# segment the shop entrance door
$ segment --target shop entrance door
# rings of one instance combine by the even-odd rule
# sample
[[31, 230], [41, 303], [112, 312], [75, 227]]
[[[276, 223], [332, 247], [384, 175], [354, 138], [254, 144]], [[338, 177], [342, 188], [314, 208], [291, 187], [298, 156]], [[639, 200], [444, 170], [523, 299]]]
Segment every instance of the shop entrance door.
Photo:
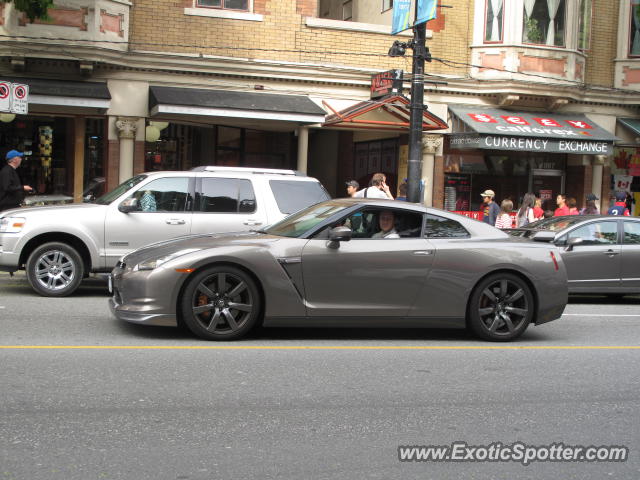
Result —
[[542, 202], [542, 208], [545, 210], [555, 210], [556, 206], [555, 202], [557, 195], [564, 192], [565, 179], [564, 172], [561, 170], [531, 169], [530, 186], [530, 191], [541, 198]]

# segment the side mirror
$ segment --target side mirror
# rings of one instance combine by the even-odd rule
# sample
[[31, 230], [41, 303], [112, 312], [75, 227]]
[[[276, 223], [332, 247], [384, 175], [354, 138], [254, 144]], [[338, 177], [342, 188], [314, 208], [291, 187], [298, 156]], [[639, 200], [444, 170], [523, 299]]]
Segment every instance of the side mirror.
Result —
[[343, 241], [347, 241], [351, 240], [352, 236], [352, 231], [349, 227], [343, 226], [333, 227], [329, 232], [329, 240], [338, 242]]
[[118, 210], [123, 213], [129, 213], [138, 210], [137, 201], [135, 198], [131, 198], [124, 201], [118, 205]]
[[556, 234], [555, 232], [549, 231], [539, 231], [534, 233], [531, 237], [532, 241], [543, 242], [552, 242], [555, 240]]
[[583, 239], [579, 237], [573, 237], [568, 240], [567, 245], [565, 251], [572, 251], [575, 246], [583, 243]]

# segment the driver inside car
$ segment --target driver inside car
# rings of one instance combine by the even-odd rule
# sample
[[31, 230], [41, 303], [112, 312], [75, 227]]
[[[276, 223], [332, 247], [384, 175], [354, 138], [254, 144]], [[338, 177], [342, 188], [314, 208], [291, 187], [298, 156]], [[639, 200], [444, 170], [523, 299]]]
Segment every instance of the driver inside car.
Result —
[[379, 223], [380, 231], [372, 235], [371, 239], [378, 239], [401, 238], [395, 229], [395, 218], [394, 213], [390, 210], [383, 210], [379, 215], [378, 219]]

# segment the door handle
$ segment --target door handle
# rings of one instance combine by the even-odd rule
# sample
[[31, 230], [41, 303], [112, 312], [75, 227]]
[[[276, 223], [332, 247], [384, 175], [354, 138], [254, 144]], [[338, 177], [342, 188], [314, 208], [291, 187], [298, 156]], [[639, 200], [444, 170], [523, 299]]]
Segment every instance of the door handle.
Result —
[[262, 223], [262, 222], [252, 219], [248, 219], [242, 223], [244, 223], [244, 225], [252, 226], [261, 225]]
[[414, 251], [413, 254], [419, 256], [427, 256], [432, 254], [434, 252], [431, 250], [424, 250], [420, 251]]
[[167, 224], [172, 225], [182, 225], [186, 223], [185, 220], [181, 219], [167, 219], [166, 222]]
[[620, 253], [612, 250], [608, 250], [604, 252], [602, 253], [609, 256], [619, 255], [618, 254]]

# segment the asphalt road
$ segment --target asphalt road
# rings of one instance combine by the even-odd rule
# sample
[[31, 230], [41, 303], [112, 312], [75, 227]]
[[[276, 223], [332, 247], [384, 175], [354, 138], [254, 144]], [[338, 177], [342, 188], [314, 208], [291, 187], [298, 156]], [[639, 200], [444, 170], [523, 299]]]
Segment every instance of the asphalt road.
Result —
[[[308, 479], [495, 479], [640, 479], [640, 297], [629, 297], [616, 304], [601, 297], [573, 298], [562, 320], [529, 329], [518, 343], [503, 345], [481, 342], [461, 331], [425, 330], [378, 330], [262, 329], [245, 341], [221, 345], [201, 341], [180, 330], [126, 325], [110, 317], [104, 284], [91, 280], [73, 298], [47, 299], [32, 293], [22, 276], [0, 275], [0, 479]], [[398, 445], [448, 445], [459, 440], [474, 446], [520, 442], [533, 446], [623, 445], [630, 449], [627, 462], [535, 462], [527, 467], [518, 462], [399, 462]]]

